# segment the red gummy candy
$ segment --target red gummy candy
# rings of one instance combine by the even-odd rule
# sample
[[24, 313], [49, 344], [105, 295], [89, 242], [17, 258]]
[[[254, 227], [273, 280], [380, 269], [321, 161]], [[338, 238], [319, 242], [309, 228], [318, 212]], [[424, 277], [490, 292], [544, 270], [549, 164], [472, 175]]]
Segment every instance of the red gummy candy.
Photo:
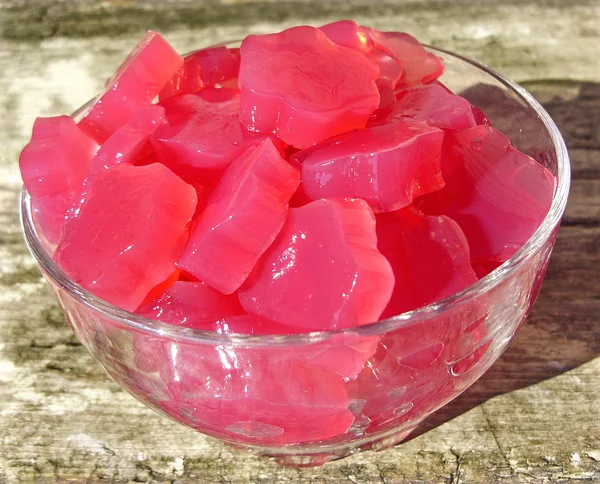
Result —
[[458, 223], [464, 232], [470, 247], [472, 264], [478, 276], [482, 277], [505, 261], [524, 245], [544, 219], [550, 207], [555, 187], [555, 178], [550, 172], [535, 160], [513, 148], [506, 137], [490, 126], [481, 125], [467, 130], [450, 134], [444, 145], [444, 155], [442, 159], [443, 176], [446, 184], [442, 190], [428, 195], [418, 201], [418, 207], [427, 214], [446, 214]]
[[196, 195], [193, 189], [161, 164], [155, 164], [139, 167], [126, 164], [116, 166], [99, 174], [91, 187], [77, 217], [69, 220], [54, 258], [60, 266], [73, 280], [99, 297], [126, 310], [135, 310], [151, 289], [169, 276], [175, 270], [175, 262], [181, 253], [187, 236], [187, 228], [196, 207]]
[[389, 113], [381, 119], [369, 124], [374, 125], [403, 120], [402, 119], [407, 117], [424, 122], [429, 125], [442, 129], [451, 129], [460, 130], [467, 129], [476, 125], [472, 108], [468, 101], [461, 97], [448, 92], [444, 87], [434, 84], [407, 89], [396, 94], [396, 102], [391, 105]]
[[406, 88], [428, 83], [433, 81], [440, 77], [444, 71], [444, 65], [442, 60], [433, 54], [429, 52], [413, 37], [406, 33], [396, 32], [382, 32], [372, 29], [368, 29], [374, 42], [375, 47], [387, 53], [397, 60], [403, 68], [404, 73], [396, 87], [399, 88]]
[[292, 158], [292, 162], [302, 165], [302, 184], [304, 193], [313, 200], [332, 197], [363, 198], [377, 212], [397, 210], [411, 204], [414, 198], [439, 189], [443, 186], [440, 163], [441, 151], [444, 133], [440, 130], [406, 117], [397, 122], [371, 127], [340, 135], [297, 153]]
[[218, 46], [197, 51], [185, 57], [183, 67], [167, 84], [159, 94], [159, 99], [162, 101], [176, 95], [198, 93], [202, 88], [213, 86], [237, 78], [239, 70], [240, 60], [239, 49], [229, 49], [224, 46]]
[[207, 365], [202, 373], [209, 374], [205, 386], [192, 389], [193, 397], [184, 402], [194, 410], [192, 414], [203, 428], [222, 436], [224, 430], [234, 438], [256, 443], [288, 444], [323, 440], [344, 434], [355, 419], [347, 408], [348, 400], [343, 380], [333, 372], [309, 366], [294, 358], [287, 357], [280, 359], [263, 354], [253, 355], [248, 349], [241, 353], [233, 348], [230, 369], [222, 362], [228, 356], [223, 353], [214, 365]]
[[202, 282], [187, 282], [177, 281], [158, 298], [140, 307], [136, 312], [145, 317], [158, 320], [177, 325], [196, 329], [209, 330], [214, 330], [218, 320], [228, 317], [245, 314], [239, 303], [237, 296], [228, 296], [218, 292]]
[[47, 239], [54, 243], [58, 243], [65, 220], [72, 212], [75, 204], [82, 191], [84, 182], [89, 170], [91, 161], [98, 148], [97, 143], [84, 133], [68, 115], [49, 118], [37, 118], [34, 124], [32, 138], [20, 154], [19, 164], [25, 187], [31, 196], [36, 219]]
[[491, 126], [492, 124], [491, 122], [482, 110], [474, 106], [471, 106], [472, 111], [474, 120], [475, 120], [476, 125], [486, 125]]
[[147, 102], [153, 101], [160, 91], [179, 70], [183, 64], [183, 60], [159, 33], [149, 31], [141, 42], [129, 55], [112, 79], [108, 82], [105, 90], [101, 96], [94, 104], [79, 124], [82, 129], [101, 143], [105, 141], [120, 127], [124, 124]]
[[347, 409], [348, 399], [342, 378], [334, 372], [312, 366], [288, 353], [289, 347], [254, 347], [188, 344], [157, 338], [140, 337], [133, 340], [134, 360], [141, 371], [159, 375], [158, 383], [141, 375], [144, 387], [154, 387], [153, 393], [163, 396], [159, 406], [167, 413], [206, 433], [223, 436], [223, 431], [238, 441], [279, 444], [320, 440], [344, 434], [355, 419]]
[[284, 160], [270, 139], [266, 139], [257, 147], [251, 147], [234, 161], [226, 171], [217, 187], [208, 200], [208, 205], [193, 230], [185, 250], [178, 263], [181, 268], [224, 294], [232, 294], [244, 282], [259, 258], [274, 240], [285, 221], [289, 200], [298, 186], [300, 179], [299, 172]]
[[341, 20], [318, 27], [330, 40], [338, 45], [352, 49], [361, 53], [374, 62], [379, 66], [380, 70], [378, 81], [378, 85], [386, 86], [392, 89], [397, 85], [402, 76], [403, 72], [402, 67], [398, 61], [390, 55], [375, 47], [369, 29], [361, 26], [354, 21], [350, 20]]
[[90, 186], [99, 173], [119, 163], [133, 163], [137, 156], [144, 148], [149, 139], [150, 135], [154, 133], [160, 124], [164, 123], [165, 117], [164, 108], [150, 103], [146, 103], [102, 145], [91, 163], [89, 174], [85, 184]]
[[459, 225], [447, 216], [425, 216], [410, 206], [399, 211], [377, 214], [377, 227], [378, 248], [391, 264], [395, 277], [395, 286], [390, 302], [383, 313], [382, 318], [392, 317], [442, 299], [463, 289], [478, 280], [470, 264], [468, 243]]
[[475, 299], [444, 313], [444, 315], [400, 327], [383, 336], [378, 350], [364, 365], [364, 370], [347, 387], [351, 400], [367, 402], [360, 410], [359, 421], [370, 431], [380, 431], [397, 426], [402, 422], [419, 420], [459, 393], [455, 385], [462, 385], [462, 389], [466, 388], [465, 380], [472, 382], [478, 375], [467, 374], [474, 364], [483, 359], [490, 342], [485, 324], [486, 306], [481, 300]]
[[[263, 335], [287, 335], [305, 333], [302, 329], [274, 322], [265, 318], [262, 318], [256, 315], [252, 315], [242, 311], [241, 315], [230, 317], [226, 317], [218, 321], [215, 330], [217, 332], [223, 334]], [[237, 298], [237, 294], [233, 297]], [[227, 296], [232, 297], [233, 295]]]
[[312, 202], [302, 207], [290, 209], [287, 221], [278, 237], [265, 253], [242, 288], [238, 292], [241, 304], [247, 312], [284, 324], [308, 329], [331, 330], [366, 324], [376, 321], [389, 301], [394, 283], [392, 269], [387, 261], [376, 248], [375, 217], [366, 202], [356, 199], [329, 199]]
[[[286, 353], [305, 362], [308, 366], [330, 370], [338, 374], [346, 381], [354, 379], [363, 368], [364, 364], [376, 351], [379, 337], [368, 335], [364, 336], [351, 333], [333, 334], [328, 340], [308, 345], [299, 345], [295, 347], [285, 346]], [[240, 334], [260, 336], [269, 335], [290, 335], [310, 332], [306, 328], [281, 324], [250, 314], [238, 315], [240, 316], [226, 317], [218, 321], [214, 329], [217, 333], [226, 334]]]
[[175, 269], [172, 274], [163, 281], [149, 291], [145, 298], [140, 305], [145, 305], [159, 298], [165, 292], [171, 287], [179, 280], [182, 273], [179, 269]]
[[199, 93], [178, 96], [161, 103], [165, 110], [167, 122], [158, 128], [151, 139], [162, 163], [187, 180], [201, 175], [213, 179], [249, 146], [259, 144], [266, 136], [246, 132], [239, 123], [239, 95], [236, 90], [208, 88]]
[[240, 119], [249, 130], [264, 133], [274, 133], [285, 142], [299, 148], [305, 148], [332, 136], [362, 127], [379, 103], [379, 95], [375, 81], [379, 74], [379, 67], [361, 54], [333, 43], [320, 30], [307, 26], [290, 28], [278, 34], [260, 35], [249, 35], [243, 42], [241, 48], [242, 58], [239, 77], [241, 93], [240, 108]]

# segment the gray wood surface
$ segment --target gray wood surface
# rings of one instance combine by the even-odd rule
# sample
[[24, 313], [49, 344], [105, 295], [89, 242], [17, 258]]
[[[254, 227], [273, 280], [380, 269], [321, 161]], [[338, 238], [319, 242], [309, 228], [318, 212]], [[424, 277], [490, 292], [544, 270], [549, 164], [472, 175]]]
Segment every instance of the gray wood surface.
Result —
[[[429, 482], [600, 482], [600, 163], [600, 1], [442, 1], [428, 0], [296, 2], [208, 1], [204, 2], [58, 1], [23, 2], [0, 0], [0, 482], [337, 482], [360, 483]], [[20, 184], [16, 157], [28, 138], [35, 116], [69, 113], [93, 95], [146, 28], [159, 28], [181, 52], [254, 32], [266, 32], [299, 23], [318, 23], [347, 16], [374, 27], [409, 31], [422, 40], [476, 58], [523, 84], [545, 105], [565, 135], [573, 163], [573, 190], [544, 287], [529, 320], [498, 362], [471, 389], [427, 420], [410, 441], [383, 452], [357, 455], [313, 469], [291, 469], [231, 448], [161, 417], [137, 402], [108, 378], [73, 336], [22, 240], [16, 207]]]

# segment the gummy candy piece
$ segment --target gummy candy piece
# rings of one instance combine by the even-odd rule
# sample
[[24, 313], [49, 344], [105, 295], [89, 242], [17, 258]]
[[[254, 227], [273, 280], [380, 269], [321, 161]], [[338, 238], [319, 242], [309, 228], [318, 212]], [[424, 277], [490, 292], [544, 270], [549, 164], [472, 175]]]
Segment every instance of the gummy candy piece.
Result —
[[[346, 381], [354, 379], [363, 368], [365, 362], [375, 353], [379, 340], [379, 336], [361, 335], [350, 333], [341, 333], [330, 336], [326, 341], [308, 345], [286, 346], [286, 351], [289, 355], [304, 361], [308, 366], [330, 370], [338, 374]], [[240, 334], [260, 336], [271, 335], [289, 335], [311, 332], [303, 327], [297, 327], [281, 324], [250, 314], [244, 314], [219, 320], [215, 326], [214, 331], [221, 334]]]
[[100, 172], [120, 163], [133, 163], [138, 155], [144, 148], [150, 137], [164, 121], [164, 108], [150, 103], [144, 103], [141, 108], [102, 145], [92, 160], [86, 183], [89, 187]]
[[[287, 335], [304, 333], [306, 332], [303, 328], [299, 328], [282, 324], [254, 315], [249, 314], [242, 310], [242, 314], [231, 317], [226, 317], [218, 321], [215, 327], [215, 331], [222, 334], [237, 334], [252, 335], [256, 336], [261, 335]], [[234, 295], [237, 299], [237, 294]]]
[[167, 122], [159, 127], [150, 140], [157, 152], [162, 163], [186, 180], [200, 177], [204, 181], [209, 180], [212, 184], [227, 166], [249, 146], [256, 145], [263, 141], [267, 136], [245, 132], [239, 121], [239, 93], [231, 89], [208, 88], [197, 94], [189, 94], [173, 97], [161, 103], [165, 110]]
[[239, 49], [229, 49], [224, 46], [218, 46], [197, 51], [185, 57], [183, 67], [167, 84], [159, 94], [159, 99], [162, 101], [176, 95], [196, 93], [205, 87], [210, 87], [237, 78], [239, 70], [240, 60]]
[[200, 217], [192, 232], [188, 243], [178, 263], [181, 268], [224, 294], [232, 294], [244, 282], [259, 258], [274, 240], [285, 221], [289, 200], [299, 184], [300, 176], [298, 171], [284, 160], [269, 138], [256, 147], [250, 147], [230, 165], [207, 203], [207, 207]]
[[390, 302], [383, 313], [382, 318], [392, 317], [445, 298], [463, 289], [478, 280], [470, 264], [469, 247], [466, 239], [458, 224], [446, 216], [425, 216], [413, 207], [409, 206], [399, 211], [383, 213], [376, 215], [377, 227], [378, 248], [391, 264], [395, 277], [395, 286]]
[[238, 292], [241, 304], [247, 312], [287, 325], [311, 329], [330, 330], [366, 324], [376, 321], [389, 301], [394, 282], [392, 270], [388, 262], [376, 248], [375, 218], [367, 203], [358, 199], [326, 199], [312, 202], [302, 207], [290, 209], [287, 221], [278, 237], [262, 257], [245, 284]]
[[383, 86], [395, 88], [402, 76], [403, 70], [399, 62], [392, 56], [375, 47], [369, 29], [361, 26], [354, 21], [350, 20], [341, 20], [324, 25], [319, 28], [330, 40], [338, 45], [352, 49], [361, 53], [378, 65], [380, 69], [380, 73], [377, 81]]
[[73, 215], [73, 208], [82, 191], [84, 182], [89, 170], [91, 161], [98, 148], [97, 143], [84, 133], [68, 115], [49, 118], [37, 118], [34, 125], [31, 139], [20, 154], [19, 164], [25, 187], [31, 196], [35, 218], [46, 238], [53, 243], [59, 243], [61, 231], [67, 217]]
[[152, 302], [160, 297], [171, 287], [179, 280], [181, 273], [180, 269], [175, 269], [172, 274], [163, 281], [156, 286], [151, 289], [142, 302], [140, 306], [145, 305], [148, 303]]
[[[247, 350], [237, 351], [233, 348], [228, 355], [221, 351], [220, 358], [213, 363], [206, 361], [204, 371], [210, 376], [207, 380], [208, 384], [196, 389], [194, 396], [185, 402], [195, 408], [193, 414], [204, 428], [220, 433], [224, 430], [237, 439], [265, 443], [295, 443], [321, 440], [344, 434], [355, 419], [347, 409], [348, 399], [342, 379], [334, 373], [324, 369], [307, 366], [301, 361], [291, 357], [267, 355], [264, 350], [255, 354]], [[223, 359], [230, 361], [232, 370], [223, 364]]]
[[365, 401], [358, 419], [365, 421], [367, 432], [379, 431], [398, 426], [401, 422], [418, 420], [448, 401], [460, 392], [454, 385], [463, 381], [450, 373], [451, 363], [483, 343], [487, 333], [484, 325], [486, 306], [476, 298], [437, 317], [433, 316], [416, 323], [401, 326], [383, 336], [376, 352], [364, 365], [364, 369], [355, 380], [348, 383], [347, 387], [350, 400]]
[[418, 40], [406, 33], [396, 32], [382, 32], [372, 29], [368, 29], [374, 42], [375, 47], [387, 53], [397, 60], [403, 68], [404, 72], [402, 77], [396, 87], [399, 88], [406, 88], [428, 83], [434, 81], [442, 75], [444, 71], [444, 65], [442, 59], [427, 51], [425, 49]]
[[225, 295], [213, 289], [202, 282], [187, 282], [177, 281], [158, 298], [138, 308], [137, 313], [148, 318], [190, 328], [208, 330], [215, 330], [218, 320], [228, 317], [245, 314], [239, 303], [237, 296]]
[[291, 161], [302, 165], [302, 184], [305, 194], [313, 200], [332, 197], [363, 198], [377, 212], [397, 210], [411, 204], [414, 198], [439, 189], [443, 186], [440, 161], [444, 132], [408, 118], [403, 118], [397, 122], [371, 127], [340, 135], [295, 154]]
[[234, 345], [194, 344], [159, 338], [148, 338], [141, 335], [133, 341], [134, 360], [141, 371], [157, 375], [160, 379], [158, 387], [162, 387], [162, 401], [158, 404], [168, 414], [208, 433], [222, 436], [224, 431], [237, 441], [280, 444], [319, 440], [344, 434], [355, 419], [347, 409], [348, 399], [342, 378], [333, 371], [309, 365], [290, 354], [287, 347], [267, 346], [247, 347]]
[[425, 213], [435, 215], [441, 214], [448, 215], [460, 225], [468, 241], [473, 267], [478, 276], [482, 277], [505, 261], [524, 245], [544, 219], [550, 207], [555, 187], [555, 178], [550, 172], [535, 160], [513, 148], [506, 137], [490, 126], [482, 125], [449, 135], [448, 140], [444, 144], [444, 155], [442, 159], [442, 169], [446, 186], [440, 191], [427, 195], [417, 202], [417, 206]]
[[375, 125], [397, 121], [402, 121], [403, 118], [408, 117], [441, 129], [451, 129], [460, 130], [467, 129], [476, 125], [471, 105], [463, 98], [448, 92], [445, 88], [435, 84], [406, 89], [396, 94], [396, 102], [391, 105], [389, 113], [383, 118], [369, 125]]
[[241, 94], [240, 105], [240, 118], [245, 127], [254, 132], [274, 133], [286, 143], [298, 148], [305, 148], [332, 136], [362, 127], [379, 103], [379, 95], [375, 81], [380, 73], [377, 65], [358, 52], [334, 44], [320, 30], [306, 26], [292, 28], [276, 34], [247, 36], [241, 46], [241, 62], [239, 78]]
[[179, 70], [183, 64], [183, 60], [159, 33], [149, 31], [144, 38], [129, 55], [120, 67], [114, 77], [108, 82], [105, 90], [78, 125], [87, 133], [95, 138], [99, 143], [103, 143], [120, 127], [124, 124], [147, 102], [153, 101], [160, 91]]
[[471, 106], [472, 111], [474, 120], [475, 120], [476, 125], [486, 125], [491, 126], [491, 122], [482, 110], [474, 106]]
[[187, 228], [196, 207], [196, 195], [193, 189], [161, 164], [155, 164], [139, 167], [121, 163], [99, 174], [92, 185], [77, 217], [68, 221], [61, 241], [54, 256], [57, 263], [74, 281], [106, 301], [126, 310], [135, 310], [151, 289], [169, 276], [175, 270], [175, 262], [181, 253], [187, 237]]

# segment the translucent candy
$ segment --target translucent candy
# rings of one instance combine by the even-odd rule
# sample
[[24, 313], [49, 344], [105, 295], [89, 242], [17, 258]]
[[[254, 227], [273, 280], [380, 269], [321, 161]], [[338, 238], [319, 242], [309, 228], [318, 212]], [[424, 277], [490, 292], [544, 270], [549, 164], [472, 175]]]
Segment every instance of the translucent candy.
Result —
[[305, 148], [332, 136], [363, 127], [370, 115], [379, 106], [379, 95], [375, 81], [379, 74], [379, 67], [360, 53], [333, 43], [320, 30], [306, 26], [292, 28], [276, 34], [247, 36], [241, 46], [240, 87], [241, 91], [240, 118], [245, 127], [252, 131], [264, 133], [275, 133], [281, 140], [298, 148]]
[[68, 222], [54, 257], [58, 264], [73, 280], [99, 297], [126, 310], [133, 310], [137, 308], [151, 289], [172, 274], [175, 268], [175, 262], [180, 255], [187, 237], [187, 228], [196, 207], [196, 195], [194, 189], [160, 164], [138, 167], [126, 164], [115, 166], [97, 176], [77, 217]]
[[129, 55], [109, 82], [103, 93], [93, 105], [79, 124], [82, 129], [101, 143], [108, 139], [115, 131], [129, 120], [144, 103], [153, 101], [160, 91], [179, 70], [183, 64], [183, 60], [159, 33], [149, 31], [144, 38]]
[[443, 185], [440, 162], [443, 132], [438, 129], [408, 118], [404, 118], [398, 121], [355, 131], [337, 136], [293, 155], [292, 162], [302, 166], [302, 190], [312, 200], [333, 197], [363, 198], [375, 212], [392, 211], [410, 205], [415, 197], [440, 189]]
[[287, 221], [278, 237], [266, 252], [244, 286], [239, 291], [240, 302], [248, 312], [283, 324], [310, 329], [327, 330], [350, 327], [376, 321], [387, 304], [393, 288], [394, 280], [390, 265], [376, 248], [375, 218], [368, 205], [363, 200], [337, 199], [329, 199], [312, 202], [299, 208], [290, 209]]
[[67, 218], [73, 215], [74, 207], [79, 200], [92, 159], [98, 149], [97, 143], [83, 132], [69, 115], [49, 118], [37, 118], [34, 124], [32, 138], [20, 154], [19, 164], [24, 184], [32, 198], [36, 221], [40, 226], [44, 236], [51, 242], [56, 243], [60, 240], [61, 232]]
[[216, 289], [226, 294], [232, 294], [245, 281], [259, 258], [274, 240], [284, 223], [290, 198], [298, 186], [300, 179], [300, 173], [283, 159], [271, 141], [267, 139], [260, 146], [249, 148], [230, 165], [207, 202], [207, 207], [196, 223], [184, 252], [178, 263], [181, 268]]

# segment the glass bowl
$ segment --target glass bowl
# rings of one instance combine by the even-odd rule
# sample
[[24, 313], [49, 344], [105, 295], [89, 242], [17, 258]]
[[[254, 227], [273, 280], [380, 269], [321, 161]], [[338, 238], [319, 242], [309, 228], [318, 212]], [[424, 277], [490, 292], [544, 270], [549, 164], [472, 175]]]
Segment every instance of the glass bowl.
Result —
[[28, 192], [22, 191], [22, 222], [27, 244], [56, 295], [68, 321], [78, 338], [119, 385], [150, 407], [180, 423], [238, 447], [273, 457], [285, 465], [313, 466], [363, 450], [381, 450], [401, 442], [432, 412], [449, 402], [475, 382], [503, 352], [528, 313], [540, 289], [567, 200], [570, 178], [568, 155], [561, 134], [544, 109], [524, 89], [481, 64], [452, 53], [429, 47], [431, 51], [445, 60], [446, 72], [440, 80], [468, 99], [511, 139], [514, 146], [542, 162], [558, 179], [551, 210], [529, 241], [510, 260], [470, 287], [437, 303], [385, 320], [352, 329], [287, 336], [252, 336], [220, 334], [184, 328], [149, 320], [106, 303], [76, 284], [52, 261], [47, 244], [36, 229]]

